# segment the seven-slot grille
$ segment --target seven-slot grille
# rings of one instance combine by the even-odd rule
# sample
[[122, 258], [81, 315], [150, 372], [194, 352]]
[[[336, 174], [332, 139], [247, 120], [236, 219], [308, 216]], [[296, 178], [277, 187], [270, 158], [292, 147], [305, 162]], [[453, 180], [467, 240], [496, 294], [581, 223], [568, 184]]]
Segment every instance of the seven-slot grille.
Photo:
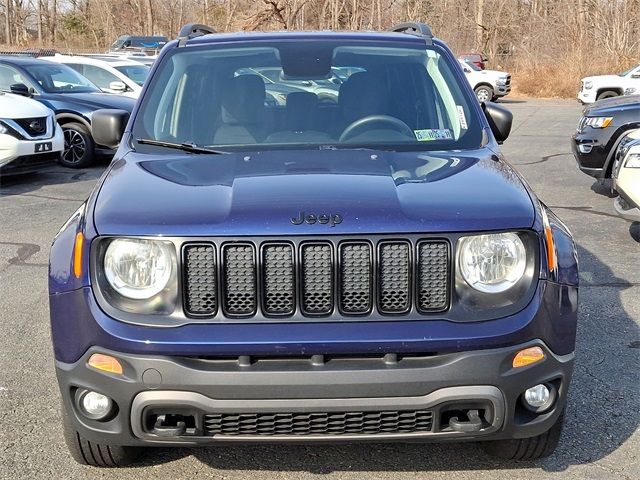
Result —
[[336, 245], [328, 241], [306, 241], [295, 245], [287, 242], [267, 241], [258, 246], [248, 242], [228, 243], [218, 246], [211, 243], [187, 243], [183, 250], [183, 306], [187, 315], [212, 317], [221, 311], [224, 316], [232, 318], [252, 317], [261, 308], [263, 315], [271, 317], [290, 317], [297, 312], [307, 317], [329, 316], [336, 312], [345, 315], [369, 315], [376, 309], [382, 315], [404, 315], [414, 308], [421, 313], [441, 312], [449, 307], [450, 264], [449, 243], [443, 240], [426, 240], [413, 243], [407, 240], [382, 240], [376, 245], [364, 240], [347, 240]]
[[317, 435], [361, 435], [424, 432], [431, 432], [433, 413], [428, 410], [411, 410], [397, 411], [388, 411], [324, 412], [306, 413], [242, 413], [210, 414], [204, 416], [204, 426], [206, 433], [210, 435], [241, 436], [270, 436], [279, 435], [294, 436]]

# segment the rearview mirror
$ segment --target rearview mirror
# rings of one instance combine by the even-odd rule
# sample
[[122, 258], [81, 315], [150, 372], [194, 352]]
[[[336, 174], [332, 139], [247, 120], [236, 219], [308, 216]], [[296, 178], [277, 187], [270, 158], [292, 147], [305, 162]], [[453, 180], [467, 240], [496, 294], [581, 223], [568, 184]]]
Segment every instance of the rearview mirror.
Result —
[[631, 78], [637, 79], [640, 78], [640, 72], [636, 72], [631, 75]]
[[123, 92], [127, 90], [127, 87], [125, 83], [121, 81], [113, 81], [109, 83], [109, 89], [118, 92]]
[[116, 149], [122, 139], [130, 115], [129, 111], [112, 109], [101, 109], [94, 112], [91, 119], [92, 125], [92, 132], [94, 140], [97, 144], [111, 148]]
[[482, 107], [492, 132], [497, 142], [501, 145], [508, 137], [512, 127], [513, 115], [510, 110], [495, 103], [491, 102], [483, 102]]
[[16, 83], [18, 84], [14, 84], [10, 85], [10, 89], [11, 93], [18, 95], [21, 95], [26, 97], [30, 97], [32, 94], [31, 90], [25, 84], [21, 83]]

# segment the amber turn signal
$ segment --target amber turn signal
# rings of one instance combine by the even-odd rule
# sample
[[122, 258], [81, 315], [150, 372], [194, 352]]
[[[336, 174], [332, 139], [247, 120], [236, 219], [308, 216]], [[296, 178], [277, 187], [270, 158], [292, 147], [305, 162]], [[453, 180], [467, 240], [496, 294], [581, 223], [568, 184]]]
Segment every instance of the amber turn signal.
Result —
[[543, 360], [545, 356], [544, 352], [541, 347], [535, 346], [524, 349], [518, 352], [515, 356], [512, 364], [514, 368], [518, 368], [530, 365]]
[[75, 241], [73, 259], [73, 268], [74, 274], [76, 278], [80, 278], [82, 274], [82, 261], [83, 249], [84, 237], [82, 232], [79, 232], [76, 234]]
[[123, 372], [123, 368], [119, 361], [115, 358], [111, 356], [103, 354], [95, 353], [97, 354], [92, 354], [88, 361], [88, 365], [99, 370], [110, 373], [117, 374], [121, 375]]

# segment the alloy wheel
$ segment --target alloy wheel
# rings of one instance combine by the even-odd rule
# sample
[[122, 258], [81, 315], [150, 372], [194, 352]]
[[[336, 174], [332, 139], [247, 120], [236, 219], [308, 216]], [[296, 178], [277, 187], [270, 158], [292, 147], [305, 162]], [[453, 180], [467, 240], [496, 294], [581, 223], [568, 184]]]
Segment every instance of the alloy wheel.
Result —
[[86, 143], [84, 138], [78, 131], [71, 129], [64, 129], [64, 138], [65, 142], [63, 156], [64, 161], [70, 164], [74, 164], [80, 162], [84, 156], [86, 151]]
[[490, 98], [491, 98], [487, 89], [482, 88], [478, 90], [477, 89], [476, 96], [479, 102], [485, 102], [490, 100]]

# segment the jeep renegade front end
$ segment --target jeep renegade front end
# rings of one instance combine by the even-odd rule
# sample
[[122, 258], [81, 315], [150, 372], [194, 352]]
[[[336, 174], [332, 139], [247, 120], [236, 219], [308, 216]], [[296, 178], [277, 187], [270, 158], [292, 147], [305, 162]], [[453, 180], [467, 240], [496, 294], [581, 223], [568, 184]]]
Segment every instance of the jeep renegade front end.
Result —
[[[452, 52], [422, 24], [403, 24], [388, 32], [298, 32], [218, 34], [192, 24], [163, 49], [133, 113], [111, 110], [94, 113], [93, 130], [100, 144], [119, 146], [116, 156], [87, 201], [63, 227], [52, 245], [50, 264], [50, 311], [58, 380], [62, 394], [65, 435], [71, 454], [80, 462], [103, 467], [126, 464], [145, 446], [204, 446], [218, 443], [380, 441], [482, 441], [488, 451], [504, 458], [532, 459], [552, 453], [558, 443], [574, 358], [578, 285], [576, 250], [570, 233], [500, 155], [498, 144], [508, 136], [512, 117], [506, 109], [489, 103], [479, 104]], [[279, 102], [257, 71], [279, 70], [272, 78], [299, 84]], [[304, 86], [336, 77], [325, 85], [336, 93], [322, 98]]]

